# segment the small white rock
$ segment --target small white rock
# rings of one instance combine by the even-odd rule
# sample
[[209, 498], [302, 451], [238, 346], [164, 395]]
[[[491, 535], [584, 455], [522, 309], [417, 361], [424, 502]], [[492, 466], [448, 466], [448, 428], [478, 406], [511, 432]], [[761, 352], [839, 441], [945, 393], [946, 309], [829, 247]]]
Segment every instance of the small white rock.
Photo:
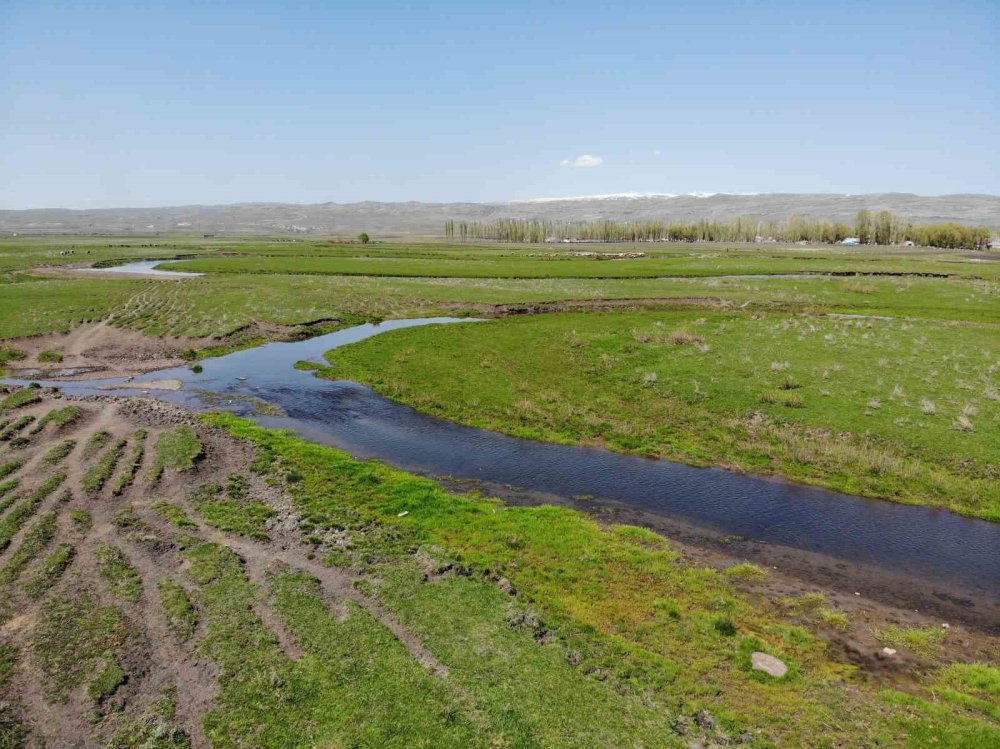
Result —
[[892, 656], [896, 654], [897, 650], [889, 647], [885, 647], [882, 649], [882, 653], [888, 656]]
[[787, 665], [779, 659], [773, 656], [758, 651], [751, 654], [751, 664], [753, 669], [766, 673], [773, 677], [778, 678], [784, 677], [788, 670]]
[[409, 511], [403, 511], [399, 513], [398, 512], [397, 517], [403, 517], [409, 514]]
[[942, 623], [942, 628], [947, 629], [951, 628], [950, 627], [950, 624], [946, 623]]

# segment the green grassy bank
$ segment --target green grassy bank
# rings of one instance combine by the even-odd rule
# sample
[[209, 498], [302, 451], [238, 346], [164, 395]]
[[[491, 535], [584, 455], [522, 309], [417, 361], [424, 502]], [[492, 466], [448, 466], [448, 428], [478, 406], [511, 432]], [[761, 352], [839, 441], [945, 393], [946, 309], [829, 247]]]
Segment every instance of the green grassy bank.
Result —
[[[454, 703], [453, 719], [422, 725], [408, 712], [406, 725], [412, 725], [411, 745], [608, 746], [683, 746], [677, 727], [703, 708], [712, 712], [728, 736], [749, 732], [752, 746], [989, 746], [1000, 734], [988, 701], [996, 696], [997, 670], [987, 666], [931, 666], [907, 691], [882, 690], [855, 678], [853, 668], [830, 659], [812, 620], [781, 617], [754, 605], [732, 582], [738, 576], [683, 564], [664, 539], [636, 527], [604, 527], [569, 509], [506, 507], [494, 501], [446, 494], [430, 481], [225, 415], [206, 416], [207, 421], [259, 446], [256, 471], [286, 477], [303, 527], [318, 536], [334, 528], [350, 540], [323, 561], [366, 575], [365, 592], [375, 597], [418, 638], [449, 674], [445, 691], [428, 683], [423, 689], [425, 711], [428, 699]], [[357, 633], [328, 622], [317, 610], [307, 581], [278, 577], [274, 593], [280, 610], [310, 654], [349, 659], [338, 637], [358, 644], [378, 635], [363, 620], [351, 621]], [[212, 736], [239, 730], [246, 704], [269, 705], [272, 698], [254, 679], [222, 676], [219, 705], [206, 722]], [[258, 648], [251, 631], [231, 619], [232, 629], [209, 628], [210, 653], [255, 664]], [[205, 550], [209, 618], [227, 578], [226, 561]], [[774, 680], [750, 669], [750, 653], [759, 649], [777, 655], [790, 665], [789, 675]], [[395, 680], [417, 687], [423, 678], [400, 664], [382, 663]], [[375, 686], [387, 693], [386, 716], [406, 697], [391, 680]], [[390, 642], [371, 650], [378, 661], [400, 657]], [[280, 705], [263, 710], [275, 722], [260, 730], [277, 730], [284, 717]], [[219, 628], [246, 607], [225, 603]], [[341, 714], [349, 717], [353, 697], [341, 703]], [[383, 724], [380, 715], [370, 715], [373, 731]]]
[[754, 472], [775, 473], [849, 492], [944, 508], [1000, 522], [1000, 339], [979, 327], [926, 322], [762, 313], [682, 310], [642, 313], [544, 315], [457, 326], [419, 328], [385, 334], [327, 354], [331, 366], [322, 376], [366, 382], [382, 393], [430, 413], [475, 426], [546, 441], [603, 445], [611, 449]]

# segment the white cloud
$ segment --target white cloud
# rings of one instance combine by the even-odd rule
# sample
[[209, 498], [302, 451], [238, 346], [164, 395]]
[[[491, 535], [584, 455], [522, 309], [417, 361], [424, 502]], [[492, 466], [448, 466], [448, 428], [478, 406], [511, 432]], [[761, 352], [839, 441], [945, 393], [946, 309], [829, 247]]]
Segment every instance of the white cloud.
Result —
[[601, 157], [588, 154], [583, 154], [573, 159], [565, 159], [560, 162], [560, 166], [575, 168], [586, 168], [599, 166], [604, 162]]
[[657, 157], [661, 156], [662, 155], [662, 151], [660, 149], [656, 149], [653, 151], [653, 155]]

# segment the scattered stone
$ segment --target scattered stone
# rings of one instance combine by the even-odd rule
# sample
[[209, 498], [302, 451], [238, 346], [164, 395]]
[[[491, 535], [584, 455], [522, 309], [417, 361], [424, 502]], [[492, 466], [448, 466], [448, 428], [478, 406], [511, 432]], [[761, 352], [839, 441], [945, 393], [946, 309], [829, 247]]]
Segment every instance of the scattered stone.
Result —
[[751, 663], [753, 670], [761, 671], [775, 678], [781, 678], [785, 676], [788, 670], [787, 665], [779, 659], [773, 656], [758, 651], [751, 654]]
[[943, 629], [948, 629], [950, 628], [950, 624], [946, 623], [942, 623], [941, 625]]
[[505, 577], [500, 579], [497, 583], [497, 585], [501, 590], [509, 595], [515, 595], [516, 591], [512, 583]]
[[534, 631], [539, 631], [544, 628], [537, 614], [530, 610], [519, 611], [515, 610], [508, 614], [506, 618], [507, 624], [513, 628], [522, 628]]
[[697, 712], [694, 719], [696, 724], [701, 728], [707, 731], [714, 731], [717, 727], [714, 717], [708, 710], [702, 709]]
[[881, 651], [882, 655], [890, 657], [896, 655], [897, 651], [896, 649], [888, 647], [884, 647]]
[[686, 716], [678, 716], [675, 720], [672, 727], [675, 733], [682, 736], [687, 734], [690, 728], [690, 719]]

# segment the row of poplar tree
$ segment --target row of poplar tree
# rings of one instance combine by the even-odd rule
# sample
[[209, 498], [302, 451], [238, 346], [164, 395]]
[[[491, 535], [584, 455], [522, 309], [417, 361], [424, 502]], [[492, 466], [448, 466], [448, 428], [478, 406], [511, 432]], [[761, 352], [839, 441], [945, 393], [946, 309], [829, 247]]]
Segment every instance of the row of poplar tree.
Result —
[[862, 244], [890, 245], [911, 242], [917, 245], [950, 248], [986, 249], [990, 238], [990, 229], [953, 223], [929, 225], [914, 224], [888, 211], [875, 214], [864, 210], [858, 212], [853, 225], [795, 215], [784, 221], [762, 221], [749, 217], [738, 217], [725, 222], [702, 220], [696, 222], [656, 221], [625, 222], [606, 220], [583, 222], [553, 222], [542, 220], [500, 219], [489, 222], [445, 222], [445, 234], [448, 239], [535, 243], [569, 241], [596, 242], [717, 241], [755, 242], [764, 241], [835, 243], [854, 237]]

